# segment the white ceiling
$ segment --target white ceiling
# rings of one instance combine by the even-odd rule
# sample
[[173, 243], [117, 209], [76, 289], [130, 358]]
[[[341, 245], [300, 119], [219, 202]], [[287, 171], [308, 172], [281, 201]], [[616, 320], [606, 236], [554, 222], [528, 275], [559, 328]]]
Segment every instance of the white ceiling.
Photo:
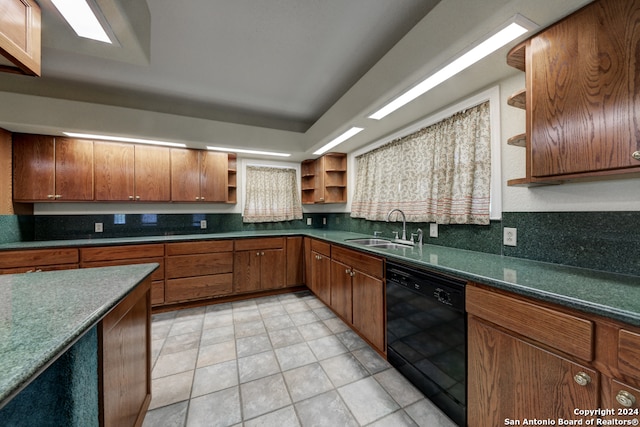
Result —
[[[366, 130], [340, 149], [349, 151], [389, 133], [517, 71], [505, 66], [505, 56], [508, 46], [379, 123], [366, 119], [366, 114], [448, 60], [518, 12], [544, 27], [589, 1], [584, 0], [441, 0], [379, 0], [95, 0], [117, 40], [114, 47], [76, 37], [48, 0], [38, 0], [43, 10], [42, 78], [9, 75], [0, 75], [0, 105], [3, 93], [18, 93], [53, 99], [62, 99], [156, 113], [157, 124], [138, 128], [110, 118], [95, 126], [97, 132], [111, 129], [114, 134], [128, 133], [155, 139], [163, 136], [181, 139], [200, 149], [206, 136], [205, 124], [226, 123], [225, 133], [243, 134], [241, 143], [227, 136], [227, 145], [263, 145], [255, 148], [292, 151], [296, 159], [310, 157], [309, 152], [352, 125], [362, 125]], [[0, 106], [0, 125], [10, 130], [59, 133], [70, 125], [61, 119], [59, 126], [43, 117], [5, 118]], [[178, 130], [162, 128], [180, 117], [205, 120], [188, 122], [203, 129]], [[90, 132], [92, 119], [85, 119], [82, 128]], [[263, 129], [263, 138], [253, 136]]]

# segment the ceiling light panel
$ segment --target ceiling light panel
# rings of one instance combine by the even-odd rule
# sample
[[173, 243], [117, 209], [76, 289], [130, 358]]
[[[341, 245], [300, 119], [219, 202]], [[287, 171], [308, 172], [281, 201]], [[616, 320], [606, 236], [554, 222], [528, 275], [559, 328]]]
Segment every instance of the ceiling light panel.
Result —
[[352, 137], [360, 132], [365, 128], [357, 127], [351, 127], [351, 128], [329, 142], [318, 150], [313, 153], [315, 155], [320, 155], [331, 149]]
[[256, 150], [247, 149], [227, 148], [221, 147], [207, 146], [208, 150], [228, 152], [241, 153], [252, 154], [272, 156], [283, 157], [288, 157], [292, 155], [288, 153], [273, 152]]
[[86, 0], [51, 0], [54, 5], [70, 26], [71, 26], [78, 36], [95, 40], [111, 44], [112, 42], [93, 11]]
[[182, 143], [178, 143], [166, 141], [152, 140], [125, 137], [121, 137], [105, 135], [88, 134], [82, 133], [63, 132], [64, 135], [74, 138], [111, 141], [144, 144], [165, 146], [185, 148], [186, 144]]

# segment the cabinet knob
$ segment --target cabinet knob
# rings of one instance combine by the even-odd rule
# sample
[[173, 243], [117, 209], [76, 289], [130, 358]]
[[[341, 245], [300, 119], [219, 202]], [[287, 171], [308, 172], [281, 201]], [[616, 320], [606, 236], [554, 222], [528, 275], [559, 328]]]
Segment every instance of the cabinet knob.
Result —
[[628, 392], [624, 390], [620, 390], [616, 396], [616, 399], [619, 404], [625, 407], [631, 407], [635, 404], [636, 400], [635, 396]]
[[55, 197], [55, 195], [50, 194], [46, 196], [48, 197], [46, 198], [50, 199], [54, 199]]
[[140, 200], [140, 196], [138, 195], [139, 196], [135, 196], [136, 201], [137, 200]]
[[581, 371], [574, 376], [574, 380], [577, 384], [581, 386], [585, 386], [591, 383], [591, 377], [586, 373]]
[[62, 195], [55, 195], [55, 197], [54, 195], [55, 199], [59, 199], [62, 198]]
[[203, 201], [205, 200], [205, 197], [200, 197], [200, 200]]
[[134, 200], [134, 196], [131, 195], [127, 198], [129, 198], [129, 200]]
[[640, 151], [634, 151], [636, 152], [632, 153], [632, 157], [636, 160], [640, 160]]
[[352, 273], [351, 272], [349, 269], [345, 269], [345, 273], [348, 274]]

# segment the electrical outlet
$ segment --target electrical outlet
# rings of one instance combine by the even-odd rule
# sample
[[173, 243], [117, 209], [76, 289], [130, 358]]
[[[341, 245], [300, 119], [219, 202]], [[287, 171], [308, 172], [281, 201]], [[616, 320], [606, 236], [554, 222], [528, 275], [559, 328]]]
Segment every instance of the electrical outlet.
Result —
[[306, 223], [308, 226], [312, 225], [312, 218], [310, 217], [308, 217], [306, 221]]
[[505, 227], [503, 231], [503, 244], [507, 246], [516, 246], [517, 244], [517, 230], [518, 229], [514, 228]]
[[429, 226], [429, 236], [435, 238], [439, 237], [438, 236], [438, 224], [436, 223], [430, 223]]
[[95, 223], [94, 226], [94, 231], [97, 233], [102, 233], [103, 231], [103, 223]]
[[327, 224], [327, 219], [328, 218], [324, 217], [322, 219], [322, 224], [325, 225]]
[[207, 220], [201, 220], [200, 223], [200, 228], [202, 229], [206, 229], [207, 227]]

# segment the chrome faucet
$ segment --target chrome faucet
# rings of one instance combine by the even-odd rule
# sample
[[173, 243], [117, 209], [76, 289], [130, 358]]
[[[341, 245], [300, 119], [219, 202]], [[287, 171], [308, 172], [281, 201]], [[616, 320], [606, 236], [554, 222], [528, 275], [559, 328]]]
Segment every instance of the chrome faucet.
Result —
[[397, 212], [401, 214], [402, 216], [403, 226], [402, 231], [402, 235], [401, 239], [406, 241], [406, 217], [403, 211], [399, 209], [395, 208], [397, 209], [393, 209], [387, 214], [387, 218], [386, 221], [390, 223], [390, 218], [392, 213]]

